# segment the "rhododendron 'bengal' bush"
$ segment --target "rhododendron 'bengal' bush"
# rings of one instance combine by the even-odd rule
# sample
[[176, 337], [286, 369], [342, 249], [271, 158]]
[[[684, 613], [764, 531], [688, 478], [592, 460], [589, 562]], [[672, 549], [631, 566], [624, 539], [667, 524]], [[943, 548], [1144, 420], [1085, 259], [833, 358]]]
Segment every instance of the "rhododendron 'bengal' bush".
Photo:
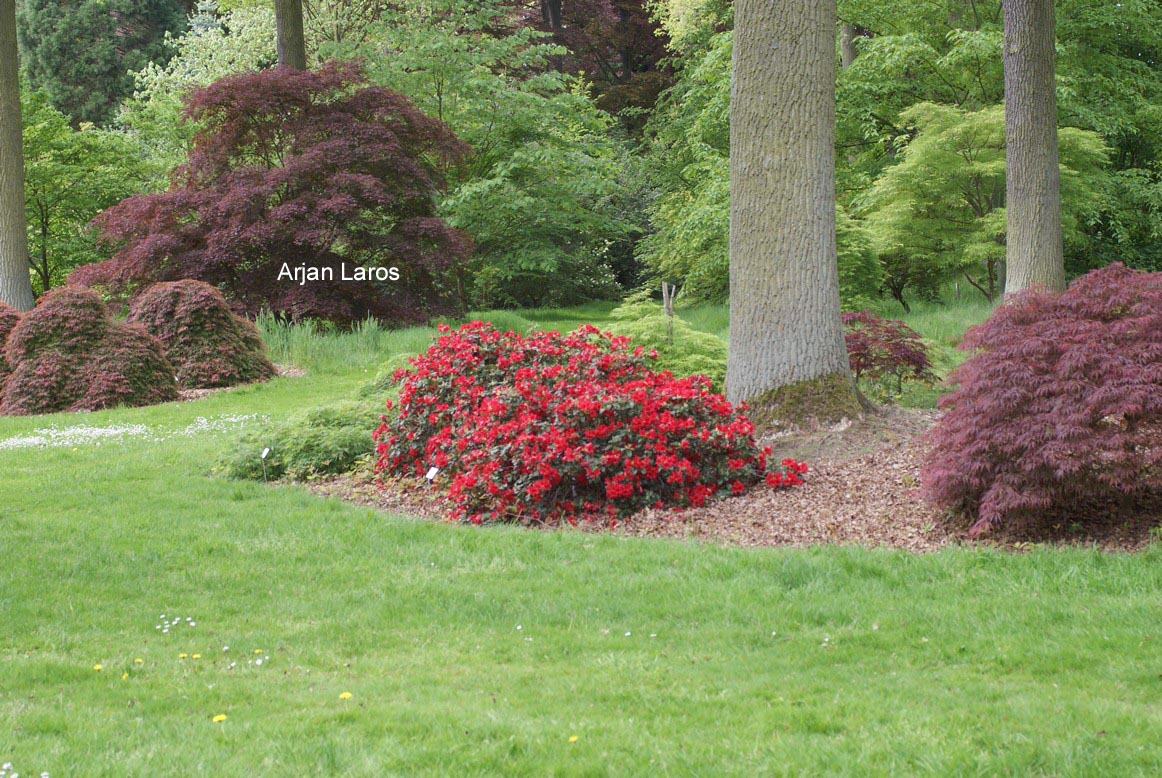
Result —
[[6, 358], [12, 371], [0, 397], [0, 413], [12, 415], [92, 410], [123, 405], [145, 405], [177, 399], [174, 370], [160, 343], [139, 326], [116, 321], [95, 291], [63, 286], [44, 295], [35, 309], [23, 316], [7, 338]]
[[841, 315], [845, 331], [845, 340], [851, 369], [856, 380], [863, 378], [874, 380], [894, 379], [897, 393], [901, 390], [903, 380], [912, 380], [932, 384], [938, 379], [931, 371], [931, 364], [920, 335], [901, 321], [883, 319], [868, 310], [856, 312], [846, 312]]
[[186, 280], [149, 286], [132, 301], [127, 321], [142, 325], [152, 335], [160, 340], [182, 386], [193, 388], [223, 387], [267, 379], [274, 375], [274, 367], [264, 353], [264, 347], [255, 324], [234, 314], [219, 291], [205, 282]]
[[402, 383], [398, 411], [377, 430], [378, 471], [423, 478], [433, 466], [449, 479], [454, 517], [466, 521], [575, 522], [579, 519], [618, 520], [646, 507], [700, 506], [717, 494], [739, 494], [759, 482], [785, 488], [800, 484], [807, 466], [787, 459], [779, 466], [768, 466], [769, 450], [757, 447], [751, 422], [720, 395], [711, 392], [705, 376], [681, 378], [651, 369], [652, 357], [626, 339], [585, 326], [570, 334], [499, 332], [487, 323], [473, 322], [453, 331], [445, 326], [434, 344], [395, 377]]
[[[451, 308], [448, 296], [457, 266], [471, 252], [471, 240], [437, 215], [434, 197], [444, 186], [443, 171], [457, 164], [469, 149], [441, 122], [422, 114], [402, 94], [366, 85], [359, 65], [330, 63], [315, 72], [281, 68], [229, 76], [189, 94], [186, 115], [201, 124], [186, 163], [174, 170], [169, 191], [129, 197], [94, 219], [105, 241], [120, 248], [111, 259], [75, 270], [69, 282], [132, 291], [153, 282], [197, 279], [212, 284], [250, 315], [266, 308], [293, 319], [318, 318], [347, 324], [371, 316], [389, 321], [420, 321]], [[399, 281], [359, 280], [356, 268], [399, 268]]]
[[1080, 500], [1128, 495], [1162, 486], [1162, 273], [1137, 272], [1115, 264], [1080, 277], [1064, 293], [1023, 292], [998, 309], [988, 321], [967, 331], [962, 347], [980, 350], [950, 376], [960, 386], [940, 402], [948, 411], [931, 434], [934, 445], [922, 473], [927, 496], [941, 506], [964, 511], [977, 518], [972, 535], [1020, 514], [1077, 504]]
[[17, 309], [0, 301], [0, 396], [2, 396], [3, 388], [10, 371], [6, 358], [4, 344], [9, 334], [21, 318], [20, 313]]

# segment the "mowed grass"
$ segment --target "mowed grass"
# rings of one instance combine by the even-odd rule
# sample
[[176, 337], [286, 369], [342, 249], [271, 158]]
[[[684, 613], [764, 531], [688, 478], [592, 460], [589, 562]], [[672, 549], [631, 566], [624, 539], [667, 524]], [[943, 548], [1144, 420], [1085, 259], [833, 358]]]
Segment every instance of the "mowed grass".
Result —
[[[0, 441], [47, 427], [145, 425], [155, 437], [38, 448], [0, 448], [0, 759], [24, 775], [490, 775], [740, 775], [871, 774], [1152, 775], [1162, 771], [1162, 544], [1135, 555], [1041, 547], [1023, 555], [958, 548], [927, 556], [870, 549], [750, 550], [582, 533], [460, 527], [393, 516], [315, 497], [301, 488], [226, 481], [208, 473], [234, 430], [185, 433], [196, 420], [286, 414], [346, 396], [370, 376], [382, 355], [365, 341], [390, 355], [412, 334], [325, 335], [342, 358], [291, 343], [283, 356], [317, 354], [313, 374], [218, 394], [193, 403], [39, 418], [0, 418]], [[165, 634], [157, 626], [176, 617], [183, 621]]]

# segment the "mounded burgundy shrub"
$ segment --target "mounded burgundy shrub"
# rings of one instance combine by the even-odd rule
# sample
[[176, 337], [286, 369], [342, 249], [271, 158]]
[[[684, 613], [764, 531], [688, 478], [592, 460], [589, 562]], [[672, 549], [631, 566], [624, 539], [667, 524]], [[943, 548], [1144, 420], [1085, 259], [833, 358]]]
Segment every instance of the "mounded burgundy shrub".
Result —
[[15, 308], [0, 301], [0, 393], [2, 393], [5, 382], [10, 372], [5, 354], [5, 343], [9, 334], [19, 321], [21, 317], [20, 312]]
[[705, 376], [682, 378], [650, 369], [654, 357], [622, 338], [585, 326], [570, 334], [536, 332], [526, 336], [499, 332], [487, 323], [473, 322], [453, 331], [444, 326], [435, 344], [394, 377], [402, 383], [398, 414], [386, 418], [376, 434], [379, 472], [424, 478], [434, 466], [449, 479], [454, 518], [471, 522], [575, 523], [580, 519], [619, 520], [643, 508], [699, 506], [718, 494], [740, 494], [761, 481], [778, 488], [801, 484], [806, 465], [786, 459], [780, 467], [767, 464], [769, 450], [757, 447], [751, 422], [720, 395], [711, 392]]
[[138, 326], [115, 321], [95, 291], [64, 286], [46, 293], [34, 310], [23, 316], [7, 338], [5, 355], [11, 372], [0, 396], [0, 414], [19, 415], [67, 411], [95, 410], [120, 405], [145, 405], [177, 399], [173, 369], [159, 342]]
[[1162, 487], [1162, 273], [1138, 272], [1116, 263], [1078, 278], [1064, 293], [1023, 292], [996, 310], [989, 320], [967, 331], [962, 347], [979, 351], [949, 377], [960, 386], [940, 402], [948, 410], [931, 435], [933, 446], [921, 475], [927, 498], [941, 506], [965, 512], [976, 519], [971, 531], [973, 535], [1021, 514], [1072, 505], [1081, 500], [1129, 495]]
[[234, 314], [222, 294], [209, 284], [192, 279], [151, 285], [132, 301], [127, 321], [141, 325], [161, 342], [182, 386], [190, 388], [206, 388], [230, 386], [268, 379], [275, 374], [274, 367], [264, 352], [264, 347], [255, 324]]
[[938, 379], [931, 369], [931, 364], [921, 336], [901, 321], [883, 319], [869, 310], [855, 312], [844, 312], [842, 316], [845, 332], [845, 341], [851, 369], [856, 380], [864, 379], [877, 380], [894, 379], [896, 392], [901, 391], [903, 381], [909, 380], [932, 384]]

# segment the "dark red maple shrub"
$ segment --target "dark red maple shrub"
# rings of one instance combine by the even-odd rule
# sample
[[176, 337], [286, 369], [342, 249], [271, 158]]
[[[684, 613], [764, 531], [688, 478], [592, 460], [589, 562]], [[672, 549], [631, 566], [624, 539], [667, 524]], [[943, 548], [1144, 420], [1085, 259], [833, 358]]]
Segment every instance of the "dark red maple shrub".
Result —
[[[388, 321], [419, 321], [449, 309], [453, 270], [471, 251], [471, 240], [436, 214], [434, 196], [444, 185], [443, 171], [459, 162], [468, 149], [442, 122], [423, 115], [403, 96], [384, 88], [367, 86], [358, 63], [329, 63], [316, 72], [281, 68], [229, 76], [189, 94], [185, 115], [201, 123], [187, 162], [174, 170], [169, 191], [130, 197], [95, 218], [104, 240], [120, 248], [111, 259], [75, 270], [69, 282], [132, 291], [154, 282], [196, 279], [212, 284], [248, 314], [266, 308], [294, 319], [315, 318], [348, 323], [371, 316]], [[399, 281], [342, 280], [344, 266], [352, 276], [356, 267], [398, 267]], [[292, 275], [298, 267], [319, 268], [332, 279], [305, 283]], [[292, 277], [278, 278], [285, 265]]]
[[740, 494], [761, 481], [778, 488], [801, 484], [806, 465], [787, 459], [779, 466], [768, 464], [769, 450], [757, 447], [751, 422], [720, 395], [711, 392], [705, 376], [682, 378], [650, 369], [653, 358], [628, 341], [587, 325], [570, 334], [536, 332], [524, 336], [475, 321], [454, 332], [445, 326], [436, 342], [395, 377], [402, 384], [398, 413], [387, 418], [376, 433], [379, 472], [422, 478], [435, 466], [448, 478], [454, 518], [475, 523], [498, 521], [553, 523], [583, 519], [619, 520], [643, 508], [699, 506], [718, 494]]
[[[544, 0], [536, 7], [525, 10], [522, 16], [524, 23], [551, 34], [554, 41], [567, 49], [568, 53], [554, 64], [564, 72], [582, 72], [593, 85], [597, 104], [604, 110], [616, 115], [627, 108], [648, 110], [652, 108], [659, 94], [673, 83], [672, 71], [664, 64], [670, 53], [666, 49], [667, 37], [644, 0]], [[637, 130], [644, 124], [644, 116], [635, 114], [626, 121]]]
[[1076, 279], [1065, 293], [1023, 292], [996, 310], [987, 322], [969, 329], [961, 347], [978, 351], [949, 377], [959, 387], [940, 402], [947, 411], [931, 435], [933, 446], [921, 475], [927, 497], [940, 506], [963, 511], [976, 519], [973, 535], [1017, 516], [1072, 505], [1089, 498], [1110, 498], [1162, 487], [1162, 273], [1138, 272], [1116, 263]]
[[150, 285], [131, 302], [127, 321], [141, 325], [162, 343], [167, 357], [174, 366], [179, 383], [186, 388], [206, 388], [230, 386], [268, 379], [274, 375], [274, 367], [264, 352], [264, 347], [255, 324], [234, 314], [219, 291], [205, 282], [186, 280]]
[[2, 396], [3, 388], [10, 371], [5, 354], [5, 342], [9, 334], [19, 321], [21, 317], [20, 312], [15, 308], [0, 301], [0, 396]]
[[116, 321], [95, 291], [75, 287], [58, 287], [42, 297], [36, 308], [24, 315], [8, 337], [5, 355], [12, 372], [0, 396], [0, 413], [10, 415], [93, 410], [121, 405], [140, 406], [177, 399], [173, 366], [166, 358], [160, 342], [138, 326]]
[[844, 312], [842, 316], [845, 332], [845, 340], [851, 369], [856, 380], [865, 379], [876, 380], [893, 379], [897, 393], [901, 391], [903, 381], [909, 380], [932, 384], [938, 379], [931, 371], [931, 364], [921, 336], [901, 321], [884, 319], [868, 310], [856, 312]]

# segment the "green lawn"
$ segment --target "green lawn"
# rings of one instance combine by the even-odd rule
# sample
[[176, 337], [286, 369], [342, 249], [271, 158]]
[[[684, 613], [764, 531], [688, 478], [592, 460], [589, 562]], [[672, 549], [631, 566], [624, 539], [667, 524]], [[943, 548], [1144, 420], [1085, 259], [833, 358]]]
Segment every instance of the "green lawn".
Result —
[[[287, 341], [275, 349], [314, 365], [313, 375], [219, 394], [197, 402], [87, 414], [0, 419], [0, 441], [48, 427], [143, 425], [149, 434], [42, 448], [0, 448], [0, 760], [24, 775], [490, 775], [1036, 774], [1109, 776], [1162, 774], [1162, 543], [1136, 555], [1042, 548], [1023, 555], [959, 548], [928, 556], [853, 548], [748, 550], [587, 534], [439, 525], [355, 508], [292, 488], [226, 481], [207, 475], [218, 454], [237, 437], [240, 416], [284, 414], [348, 395], [373, 374], [381, 353], [403, 348], [396, 335], [331, 336], [328, 349]], [[180, 617], [167, 634], [156, 627]]]

